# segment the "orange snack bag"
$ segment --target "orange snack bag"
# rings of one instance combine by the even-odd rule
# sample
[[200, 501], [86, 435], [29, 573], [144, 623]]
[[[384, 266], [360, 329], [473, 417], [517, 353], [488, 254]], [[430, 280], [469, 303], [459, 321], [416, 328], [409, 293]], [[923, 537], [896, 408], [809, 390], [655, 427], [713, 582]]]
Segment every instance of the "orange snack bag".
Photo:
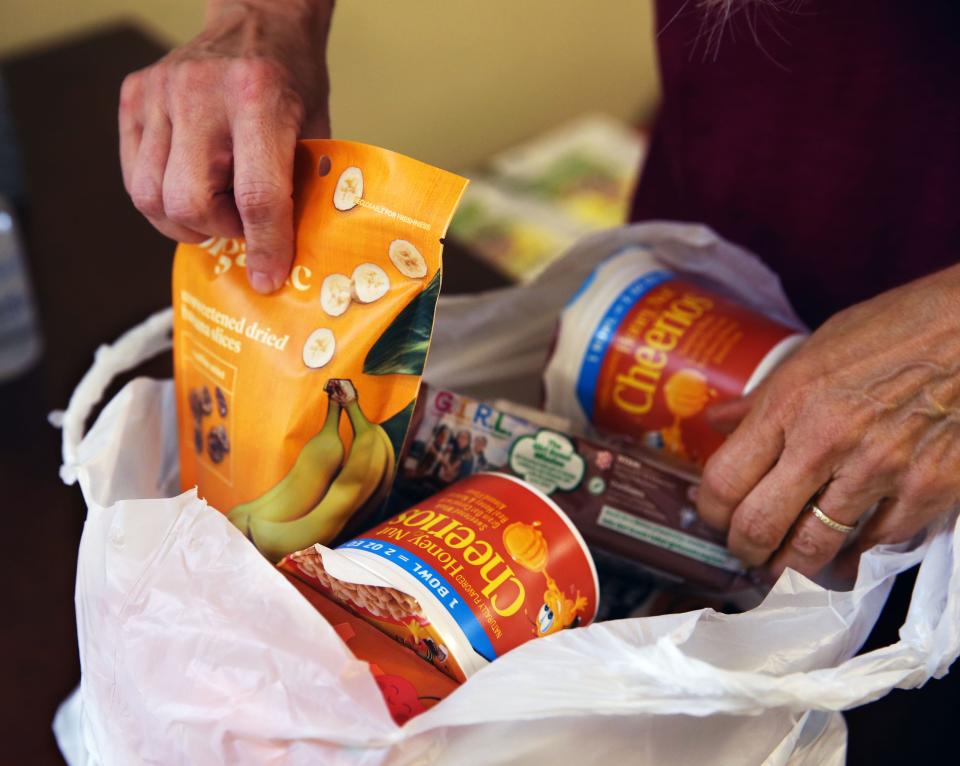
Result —
[[296, 155], [294, 182], [295, 259], [288, 282], [272, 296], [257, 295], [246, 283], [244, 242], [240, 239], [216, 239], [177, 248], [173, 277], [175, 378], [179, 420], [181, 485], [185, 490], [195, 486], [211, 505], [225, 513], [271, 559], [370, 526], [386, 496], [419, 389], [440, 286], [442, 239], [465, 186], [465, 179], [386, 150], [352, 142], [319, 140], [299, 142]]

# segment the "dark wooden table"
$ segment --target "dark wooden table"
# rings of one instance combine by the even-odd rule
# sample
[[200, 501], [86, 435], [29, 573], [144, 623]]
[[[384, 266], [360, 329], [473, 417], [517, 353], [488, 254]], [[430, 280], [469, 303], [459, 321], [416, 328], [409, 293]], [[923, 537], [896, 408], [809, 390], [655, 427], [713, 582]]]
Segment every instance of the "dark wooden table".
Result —
[[[4, 505], [4, 522], [0, 539], [0, 577], [6, 601], [0, 627], [2, 707], [0, 711], [0, 764], [62, 764], [49, 727], [56, 707], [79, 680], [73, 602], [76, 553], [85, 513], [79, 490], [59, 483], [59, 433], [46, 424], [46, 412], [64, 406], [99, 343], [112, 339], [150, 313], [168, 305], [172, 244], [156, 234], [131, 206], [122, 188], [117, 156], [115, 115], [119, 85], [125, 73], [149, 64], [163, 54], [163, 48], [132, 27], [117, 27], [52, 48], [0, 62], [20, 136], [29, 191], [25, 230], [46, 347], [41, 365], [19, 380], [0, 386], [0, 496]], [[915, 762], [926, 752], [934, 762], [954, 762], [952, 729], [960, 704], [960, 684], [956, 674], [945, 681], [933, 682], [920, 692], [895, 692], [882, 701], [850, 713], [850, 764]], [[502, 285], [502, 279], [448, 244], [444, 287], [447, 292], [464, 292]], [[894, 641], [909, 598], [909, 578], [899, 585], [869, 643], [878, 646]], [[161, 359], [143, 372], [169, 376], [169, 363]]]

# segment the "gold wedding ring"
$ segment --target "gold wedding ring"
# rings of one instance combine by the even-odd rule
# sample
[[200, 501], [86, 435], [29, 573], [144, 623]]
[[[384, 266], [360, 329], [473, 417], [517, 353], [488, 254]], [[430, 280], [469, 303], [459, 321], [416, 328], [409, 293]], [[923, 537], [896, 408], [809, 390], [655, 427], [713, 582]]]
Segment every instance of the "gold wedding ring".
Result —
[[808, 507], [812, 514], [821, 522], [828, 527], [844, 534], [848, 534], [854, 530], [856, 526], [847, 525], [834, 520], [821, 510], [816, 504], [811, 502]]

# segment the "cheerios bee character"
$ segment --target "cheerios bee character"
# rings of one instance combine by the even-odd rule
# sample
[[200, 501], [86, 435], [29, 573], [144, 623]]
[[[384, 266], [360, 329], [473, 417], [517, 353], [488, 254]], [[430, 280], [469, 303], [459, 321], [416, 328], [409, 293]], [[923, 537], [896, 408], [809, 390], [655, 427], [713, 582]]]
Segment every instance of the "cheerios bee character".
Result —
[[564, 629], [578, 626], [580, 621], [580, 613], [587, 607], [587, 599], [578, 592], [574, 599], [568, 598], [559, 588], [554, 580], [544, 572], [547, 583], [547, 588], [543, 596], [543, 603], [537, 615], [534, 631], [538, 637], [550, 635]]

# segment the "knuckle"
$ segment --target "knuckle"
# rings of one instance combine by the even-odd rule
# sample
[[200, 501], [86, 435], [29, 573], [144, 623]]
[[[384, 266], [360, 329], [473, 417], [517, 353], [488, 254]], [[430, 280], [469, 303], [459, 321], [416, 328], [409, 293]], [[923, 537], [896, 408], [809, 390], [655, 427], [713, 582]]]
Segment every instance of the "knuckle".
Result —
[[821, 451], [824, 455], [837, 457], [848, 454], [858, 447], [862, 434], [848, 421], [840, 417], [831, 419], [823, 434], [824, 438]]
[[790, 378], [775, 380], [764, 398], [763, 407], [765, 416], [783, 423], [788, 423], [792, 422], [797, 411], [802, 409], [806, 394], [801, 386], [793, 383]]
[[282, 98], [283, 112], [296, 123], [296, 127], [306, 118], [306, 105], [300, 93], [290, 87], [283, 91]]
[[211, 60], [205, 60], [185, 58], [171, 65], [171, 80], [179, 90], [193, 90], [199, 85], [208, 84], [211, 76], [215, 71], [215, 62]]
[[143, 74], [139, 71], [128, 74], [124, 79], [121, 85], [119, 104], [121, 111], [130, 111], [134, 110], [138, 107], [143, 86]]
[[790, 464], [793, 476], [800, 477], [812, 476], [822, 473], [823, 469], [832, 462], [835, 454], [835, 448], [832, 440], [827, 438], [816, 440], [806, 440], [800, 443], [788, 444], [782, 459]]
[[285, 75], [283, 69], [278, 63], [266, 58], [253, 58], [236, 61], [232, 66], [231, 79], [234, 87], [239, 98], [246, 102], [260, 103], [283, 88], [285, 83]]
[[168, 79], [169, 86], [167, 96], [170, 111], [183, 117], [200, 119], [209, 107], [218, 89], [217, 80], [216, 63], [211, 61], [201, 61], [189, 59], [171, 64]]
[[289, 200], [289, 196], [279, 184], [268, 182], [247, 182], [236, 187], [234, 191], [236, 206], [244, 222], [249, 225], [256, 225], [271, 222], [275, 217], [279, 209]]
[[195, 228], [203, 223], [206, 219], [208, 198], [196, 190], [189, 188], [165, 188], [163, 194], [163, 206], [167, 216], [173, 221], [189, 228]]
[[933, 480], [925, 481], [915, 479], [902, 485], [900, 489], [900, 504], [910, 512], [923, 510], [939, 504], [940, 499], [945, 495], [941, 483]]
[[814, 406], [801, 415], [795, 427], [787, 433], [785, 451], [790, 452], [791, 460], [802, 473], [819, 472], [824, 466], [835, 465], [857, 445], [857, 437], [845, 428], [842, 420], [826, 414], [826, 407]]
[[734, 517], [734, 525], [740, 535], [752, 546], [767, 550], [772, 550], [778, 546], [782, 536], [780, 531], [771, 520], [770, 516], [762, 510], [750, 508], [744, 508]]
[[155, 91], [163, 91], [166, 87], [169, 81], [169, 65], [164, 59], [144, 71], [145, 87]]
[[230, 88], [243, 110], [256, 113], [269, 113], [271, 123], [282, 129], [298, 132], [306, 116], [306, 107], [302, 98], [291, 85], [289, 73], [282, 65], [272, 59], [258, 58], [238, 61], [234, 63], [227, 77]]
[[714, 504], [730, 508], [735, 507], [742, 498], [742, 489], [736, 475], [722, 459], [720, 453], [716, 453], [717, 460], [712, 458], [707, 462], [702, 475], [700, 497], [710, 498]]
[[788, 544], [790, 548], [803, 558], [816, 561], [826, 561], [833, 555], [834, 547], [820, 535], [806, 528], [801, 528], [791, 538]]
[[862, 483], [885, 483], [893, 477], [902, 474], [909, 464], [909, 455], [903, 450], [895, 446], [885, 447], [879, 445], [864, 450], [859, 459], [860, 466], [858, 474]]
[[809, 400], [817, 395], [818, 389], [818, 377], [812, 374], [808, 364], [803, 358], [794, 357], [784, 362], [783, 366], [775, 373], [776, 377], [772, 381], [772, 390], [780, 404], [789, 406], [792, 411], [800, 410]]
[[860, 543], [862, 547], [872, 547], [878, 545], [890, 545], [902, 543], [910, 540], [928, 525], [936, 516], [915, 506], [910, 506], [904, 499], [900, 498], [891, 514], [875, 527], [867, 529]]
[[851, 465], [845, 466], [830, 479], [826, 489], [817, 501], [824, 509], [829, 508], [835, 511], [851, 508], [861, 502], [862, 498], [880, 493], [880, 489], [886, 485], [875, 471], [873, 462], [863, 460], [859, 460]]
[[164, 210], [161, 190], [157, 184], [151, 181], [135, 180], [130, 194], [134, 207], [144, 215], [150, 217], [157, 217], [162, 215]]
[[880, 545], [893, 545], [903, 542], [912, 536], [905, 525], [901, 524], [894, 524], [872, 535], [865, 547], [870, 548]]
[[934, 471], [924, 468], [918, 468], [909, 472], [901, 483], [899, 497], [902, 505], [909, 511], [922, 508], [935, 503], [940, 498], [949, 492], [942, 478]]
[[288, 92], [284, 100], [284, 107], [280, 113], [281, 125], [294, 132], [294, 136], [306, 118], [306, 109], [303, 100], [298, 96], [292, 92]]
[[821, 434], [824, 451], [830, 454], [845, 454], [860, 447], [867, 432], [867, 426], [862, 408], [834, 398], [832, 394], [824, 394], [813, 401], [805, 416], [805, 421], [814, 430]]

